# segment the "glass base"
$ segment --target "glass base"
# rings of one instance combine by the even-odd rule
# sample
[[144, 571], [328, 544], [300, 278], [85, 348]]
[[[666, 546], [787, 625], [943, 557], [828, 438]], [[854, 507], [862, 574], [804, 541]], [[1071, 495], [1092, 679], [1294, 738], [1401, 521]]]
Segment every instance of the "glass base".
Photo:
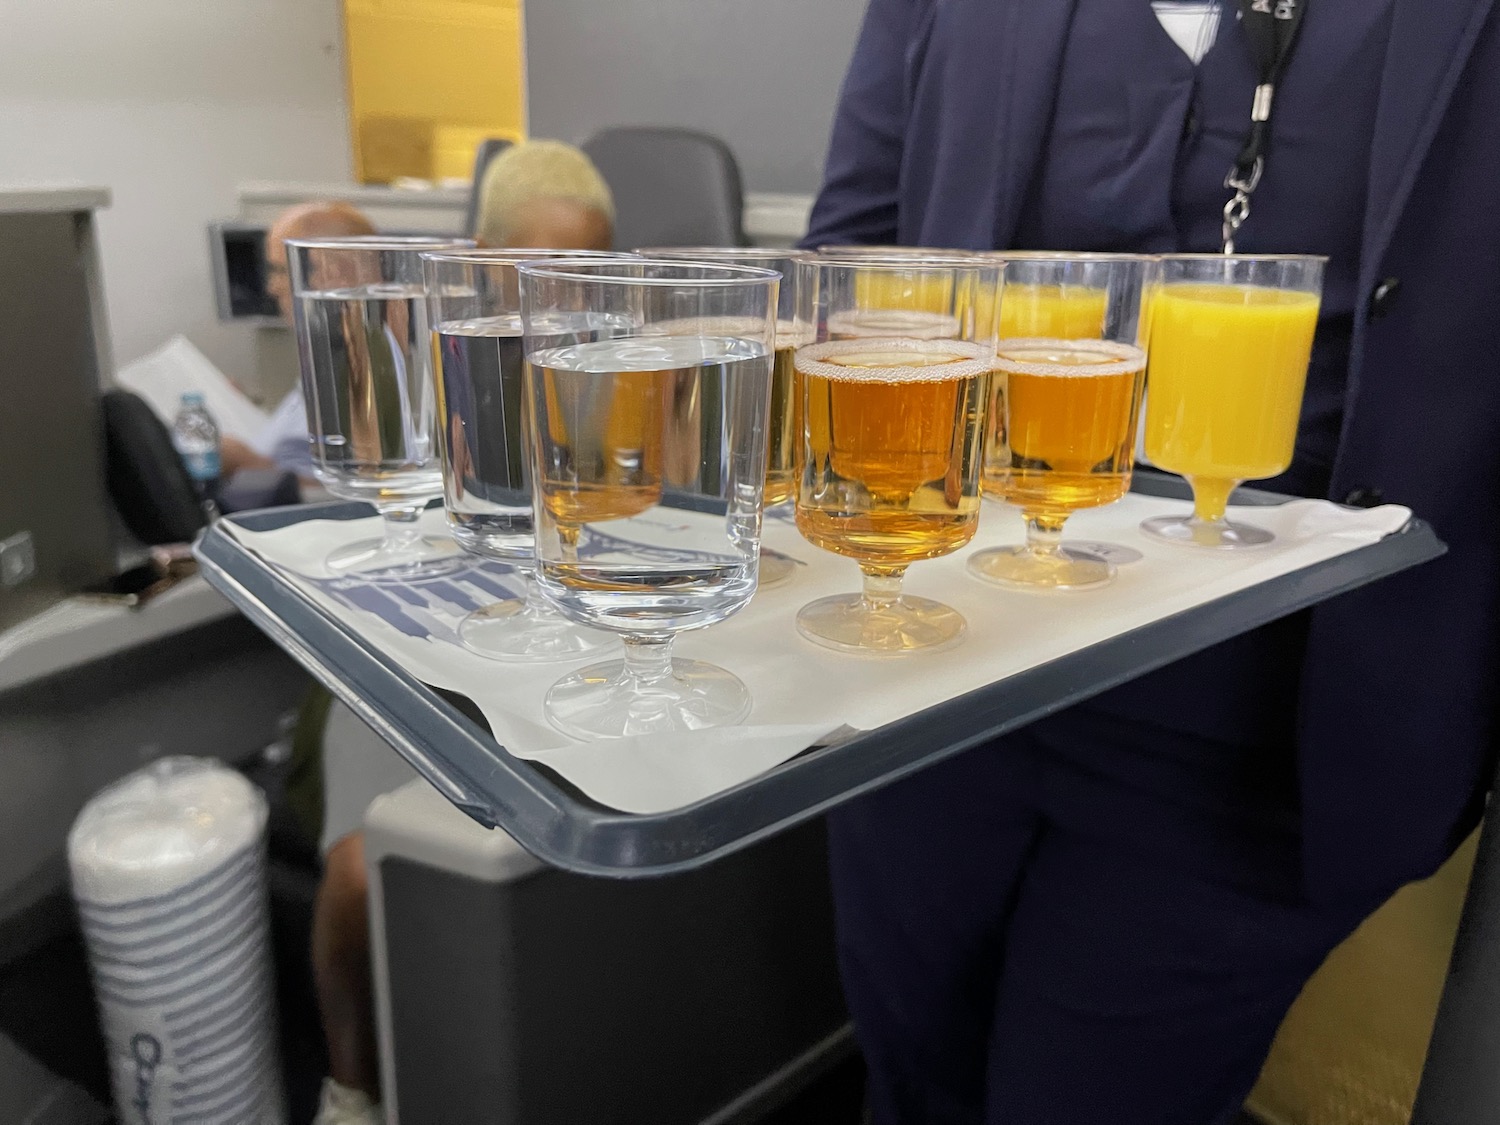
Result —
[[374, 538], [348, 544], [330, 553], [324, 563], [329, 570], [340, 574], [380, 572], [382, 576], [392, 578], [433, 576], [454, 571], [466, 565], [466, 558], [450, 537], [418, 535], [394, 540], [387, 538]]
[[1209, 521], [1193, 516], [1170, 517], [1163, 516], [1144, 520], [1140, 527], [1144, 533], [1159, 539], [1192, 547], [1222, 550], [1237, 550], [1264, 546], [1274, 541], [1274, 534], [1261, 528], [1232, 523], [1226, 520]]
[[1073, 547], [1060, 547], [1048, 552], [1037, 552], [1024, 547], [988, 549], [971, 556], [967, 565], [970, 572], [982, 580], [1008, 588], [1029, 591], [1074, 591], [1092, 589], [1108, 584], [1116, 575], [1116, 568], [1104, 558]]
[[861, 593], [826, 597], [807, 604], [798, 613], [796, 622], [799, 633], [812, 642], [841, 652], [871, 655], [885, 655], [934, 650], [952, 645], [963, 637], [967, 629], [966, 621], [957, 610], [930, 599], [903, 595], [887, 602], [871, 603]]
[[1103, 559], [1117, 568], [1141, 561], [1145, 557], [1141, 551], [1133, 547], [1117, 543], [1087, 540], [1071, 540], [1068, 545], [1070, 550], [1096, 556]]
[[777, 552], [762, 548], [759, 559], [758, 586], [763, 587], [784, 583], [790, 579], [797, 569], [797, 563], [788, 557]]
[[614, 635], [578, 626], [560, 615], [516, 601], [504, 601], [472, 612], [460, 622], [457, 632], [462, 644], [472, 652], [492, 659], [534, 662], [550, 662], [574, 660], [594, 654], [616, 642]]
[[733, 674], [711, 663], [673, 658], [669, 675], [649, 681], [627, 674], [624, 660], [588, 666], [556, 682], [545, 697], [545, 712], [550, 724], [565, 734], [583, 741], [704, 729], [740, 724], [751, 711], [751, 695], [746, 685]]

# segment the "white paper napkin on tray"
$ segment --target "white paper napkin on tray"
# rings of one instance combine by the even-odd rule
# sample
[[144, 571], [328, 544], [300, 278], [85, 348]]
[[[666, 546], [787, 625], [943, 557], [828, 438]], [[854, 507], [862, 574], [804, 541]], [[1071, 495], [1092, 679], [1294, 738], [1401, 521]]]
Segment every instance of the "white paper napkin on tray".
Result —
[[[761, 590], [744, 612], [714, 627], [678, 637], [677, 654], [715, 662], [734, 671], [751, 688], [755, 706], [745, 726], [681, 735], [579, 744], [548, 726], [541, 705], [548, 686], [577, 665], [496, 662], [470, 653], [457, 642], [456, 625], [470, 610], [519, 593], [518, 579], [501, 564], [463, 560], [450, 572], [413, 583], [330, 576], [321, 562], [332, 549], [351, 540], [379, 534], [379, 518], [348, 521], [311, 520], [272, 532], [251, 532], [229, 522], [230, 534], [281, 571], [316, 603], [422, 682], [470, 697], [484, 714], [497, 740], [516, 756], [542, 761], [594, 799], [624, 812], [649, 813], [680, 807], [749, 780], [847, 726], [861, 731], [874, 728], [1154, 621], [1375, 542], [1407, 524], [1410, 510], [1395, 505], [1356, 511], [1313, 500], [1231, 510], [1234, 520], [1270, 529], [1278, 538], [1267, 547], [1233, 553], [1196, 550], [1147, 538], [1138, 529], [1143, 518], [1190, 511], [1189, 503], [1131, 494], [1117, 505], [1077, 513], [1069, 522], [1065, 538], [1115, 543], [1141, 553], [1107, 588], [1073, 593], [1027, 593], [996, 588], [970, 577], [964, 566], [972, 552], [1024, 539], [1019, 514], [987, 504], [973, 546], [947, 558], [913, 565], [905, 589], [944, 601], [963, 612], [970, 626], [964, 642], [945, 651], [892, 658], [842, 655], [811, 644], [797, 635], [793, 620], [800, 606], [816, 597], [859, 589], [856, 565], [805, 543], [784, 511], [767, 517], [764, 544], [801, 563], [791, 580]], [[434, 532], [444, 528], [442, 513], [429, 510], [423, 518]]]

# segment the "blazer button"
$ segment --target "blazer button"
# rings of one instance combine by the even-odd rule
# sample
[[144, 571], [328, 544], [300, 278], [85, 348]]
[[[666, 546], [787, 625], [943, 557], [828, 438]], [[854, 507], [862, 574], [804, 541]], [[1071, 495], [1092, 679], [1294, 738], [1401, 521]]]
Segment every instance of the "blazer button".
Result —
[[1368, 314], [1370, 320], [1377, 320], [1386, 315], [1400, 290], [1402, 282], [1398, 277], [1388, 277], [1379, 282], [1373, 290], [1369, 303]]
[[1378, 506], [1384, 502], [1384, 495], [1381, 489], [1373, 487], [1356, 487], [1346, 497], [1343, 503], [1347, 506], [1361, 508], [1372, 508]]

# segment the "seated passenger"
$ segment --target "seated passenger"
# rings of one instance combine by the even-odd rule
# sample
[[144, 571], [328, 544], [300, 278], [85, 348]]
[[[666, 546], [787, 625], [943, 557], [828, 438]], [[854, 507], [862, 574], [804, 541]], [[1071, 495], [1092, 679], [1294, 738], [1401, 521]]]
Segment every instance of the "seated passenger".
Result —
[[581, 150], [559, 141], [534, 139], [505, 150], [489, 164], [480, 187], [480, 209], [475, 237], [481, 246], [505, 248], [547, 248], [563, 250], [608, 250], [612, 248], [614, 207], [610, 190], [590, 159]]
[[[281, 214], [268, 229], [264, 242], [267, 293], [275, 299], [280, 316], [290, 325], [292, 320], [292, 296], [284, 243], [290, 239], [374, 235], [375, 227], [360, 211], [343, 202], [310, 202], [294, 206]], [[249, 443], [225, 436], [221, 446], [222, 472], [226, 479], [242, 469], [277, 469], [310, 477], [311, 463], [305, 409], [299, 382], [287, 393], [260, 432]]]

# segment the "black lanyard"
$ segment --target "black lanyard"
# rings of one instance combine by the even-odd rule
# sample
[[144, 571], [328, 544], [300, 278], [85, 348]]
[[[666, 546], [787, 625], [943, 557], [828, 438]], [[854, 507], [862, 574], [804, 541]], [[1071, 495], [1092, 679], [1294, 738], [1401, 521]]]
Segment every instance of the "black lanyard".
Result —
[[1239, 0], [1240, 19], [1259, 72], [1252, 108], [1250, 131], [1245, 144], [1225, 180], [1225, 187], [1235, 192], [1223, 211], [1223, 244], [1226, 255], [1234, 253], [1234, 237], [1249, 215], [1251, 196], [1260, 182], [1269, 148], [1270, 123], [1276, 87], [1289, 60], [1310, 0]]

